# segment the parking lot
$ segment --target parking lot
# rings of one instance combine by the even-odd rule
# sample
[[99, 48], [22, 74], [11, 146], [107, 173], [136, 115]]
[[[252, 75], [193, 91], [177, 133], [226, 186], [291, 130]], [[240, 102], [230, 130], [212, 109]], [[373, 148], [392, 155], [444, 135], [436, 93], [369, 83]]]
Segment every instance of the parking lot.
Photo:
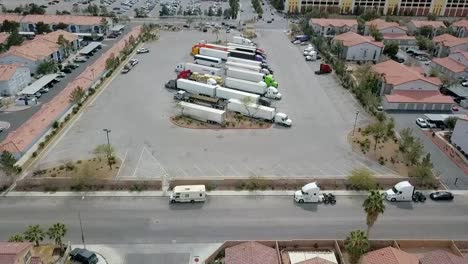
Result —
[[[39, 163], [38, 167], [45, 167], [55, 163], [92, 157], [92, 151], [97, 145], [107, 143], [104, 128], [111, 129], [110, 141], [123, 161], [118, 177], [201, 176], [316, 176], [345, 176], [354, 168], [368, 167], [379, 175], [387, 175], [393, 172], [351, 151], [345, 135], [352, 129], [358, 104], [347, 91], [340, 87], [332, 75], [317, 76], [312, 73], [318, 66], [318, 62], [306, 63], [298, 46], [292, 45], [282, 30], [266, 30], [258, 32], [259, 37], [256, 41], [266, 50], [284, 99], [278, 104], [279, 110], [288, 114], [293, 121], [293, 128], [285, 128], [274, 125], [271, 129], [259, 130], [224, 130], [186, 129], [175, 126], [169, 120], [170, 116], [179, 113], [172, 98], [172, 92], [163, 87], [166, 81], [175, 77], [174, 67], [177, 63], [191, 60], [189, 52], [192, 45], [202, 39], [215, 40], [214, 34], [196, 31], [162, 32], [159, 41], [145, 45], [152, 52], [136, 56], [141, 62], [126, 75], [119, 74], [105, 90]], [[358, 125], [367, 122], [367, 116], [361, 112], [358, 119]]]

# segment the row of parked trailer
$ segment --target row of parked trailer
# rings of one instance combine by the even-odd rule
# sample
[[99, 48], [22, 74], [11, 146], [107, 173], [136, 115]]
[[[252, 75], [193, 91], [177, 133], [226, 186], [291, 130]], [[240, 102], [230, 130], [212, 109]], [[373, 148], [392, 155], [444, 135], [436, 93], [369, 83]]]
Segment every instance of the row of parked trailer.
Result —
[[[222, 124], [226, 123], [226, 111], [235, 112], [247, 116], [290, 127], [292, 122], [286, 114], [277, 111], [272, 105], [272, 100], [281, 100], [282, 96], [278, 91], [278, 84], [274, 79], [271, 69], [266, 61], [266, 56], [263, 50], [256, 47], [250, 40], [240, 37], [234, 37], [233, 42], [225, 46], [210, 44], [204, 42], [196, 44], [192, 49], [195, 63], [181, 63], [176, 66], [177, 78], [166, 83], [166, 88], [178, 89], [173, 98], [182, 101], [180, 104], [183, 109], [183, 114], [204, 122]], [[250, 54], [241, 58], [237, 56], [238, 52]]]

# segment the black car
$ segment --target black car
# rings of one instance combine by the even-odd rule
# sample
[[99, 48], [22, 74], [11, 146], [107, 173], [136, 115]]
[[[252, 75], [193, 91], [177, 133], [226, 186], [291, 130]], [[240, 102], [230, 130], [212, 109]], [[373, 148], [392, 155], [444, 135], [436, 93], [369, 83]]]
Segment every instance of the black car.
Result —
[[68, 67], [65, 67], [62, 69], [62, 73], [63, 72], [68, 74], [72, 72], [72, 69]]
[[447, 200], [449, 201], [454, 199], [454, 197], [452, 193], [445, 191], [441, 191], [439, 192], [435, 192], [430, 194], [430, 198], [433, 200], [439, 201], [440, 200]]
[[76, 261], [83, 264], [94, 264], [98, 263], [98, 259], [95, 253], [91, 251], [84, 249], [78, 248], [74, 248], [69, 254], [71, 260]]

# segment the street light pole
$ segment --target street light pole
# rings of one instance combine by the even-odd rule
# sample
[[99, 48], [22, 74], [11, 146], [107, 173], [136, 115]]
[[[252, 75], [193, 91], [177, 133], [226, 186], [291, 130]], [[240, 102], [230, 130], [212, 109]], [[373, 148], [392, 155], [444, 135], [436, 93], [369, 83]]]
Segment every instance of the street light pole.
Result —
[[356, 126], [357, 120], [359, 113], [359, 111], [356, 111], [356, 114], [354, 124], [352, 136], [354, 136]]
[[81, 237], [83, 245], [84, 249], [85, 248], [86, 250], [85, 239], [82, 223], [80, 211], [78, 211], [78, 215], [80, 226], [81, 233]]
[[112, 169], [112, 166], [110, 157], [111, 147], [110, 143], [109, 134], [111, 131], [112, 130], [106, 128], [102, 130], [105, 132], [106, 132], [108, 149], [107, 148], [107, 152], [106, 155], [107, 153], [108, 164], [111, 169]]

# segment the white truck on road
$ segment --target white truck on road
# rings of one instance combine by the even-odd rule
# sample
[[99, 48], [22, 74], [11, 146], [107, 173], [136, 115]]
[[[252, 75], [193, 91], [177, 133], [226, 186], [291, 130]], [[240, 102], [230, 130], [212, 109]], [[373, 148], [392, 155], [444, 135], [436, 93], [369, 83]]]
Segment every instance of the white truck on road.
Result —
[[179, 102], [183, 116], [188, 116], [194, 119], [199, 120], [203, 122], [214, 123], [222, 125], [225, 123], [226, 115], [226, 111], [212, 108], [196, 104], [189, 103], [183, 101]]
[[288, 127], [292, 126], [292, 121], [287, 115], [283, 113], [277, 112], [275, 108], [267, 107], [252, 103], [245, 103], [237, 99], [229, 99], [228, 101], [227, 108], [228, 110], [250, 117], [261, 119]]
[[176, 72], [180, 72], [185, 70], [189, 70], [193, 72], [205, 73], [207, 74], [219, 76], [225, 72], [221, 69], [192, 63], [180, 63], [176, 66], [175, 70]]
[[281, 93], [279, 93], [277, 88], [271, 87], [267, 87], [266, 83], [262, 81], [258, 82], [247, 81], [245, 80], [228, 77], [226, 78], [225, 79], [225, 85], [226, 87], [235, 89], [247, 92], [252, 93], [258, 94], [272, 99], [280, 100], [282, 97]]
[[201, 55], [208, 56], [221, 59], [226, 61], [229, 55], [229, 52], [215, 49], [207, 48], [200, 48], [199, 50], [199, 54]]
[[334, 195], [330, 193], [328, 194], [324, 194], [320, 192], [320, 187], [315, 183], [317, 182], [313, 182], [305, 185], [299, 190], [294, 193], [294, 198], [295, 202], [300, 203], [318, 203], [323, 202], [327, 204], [329, 203], [333, 204], [337, 203]]
[[394, 202], [399, 201], [413, 201], [413, 196], [415, 189], [415, 187], [408, 181], [404, 181], [397, 183], [394, 187], [388, 190], [384, 193], [385, 197], [388, 201]]

